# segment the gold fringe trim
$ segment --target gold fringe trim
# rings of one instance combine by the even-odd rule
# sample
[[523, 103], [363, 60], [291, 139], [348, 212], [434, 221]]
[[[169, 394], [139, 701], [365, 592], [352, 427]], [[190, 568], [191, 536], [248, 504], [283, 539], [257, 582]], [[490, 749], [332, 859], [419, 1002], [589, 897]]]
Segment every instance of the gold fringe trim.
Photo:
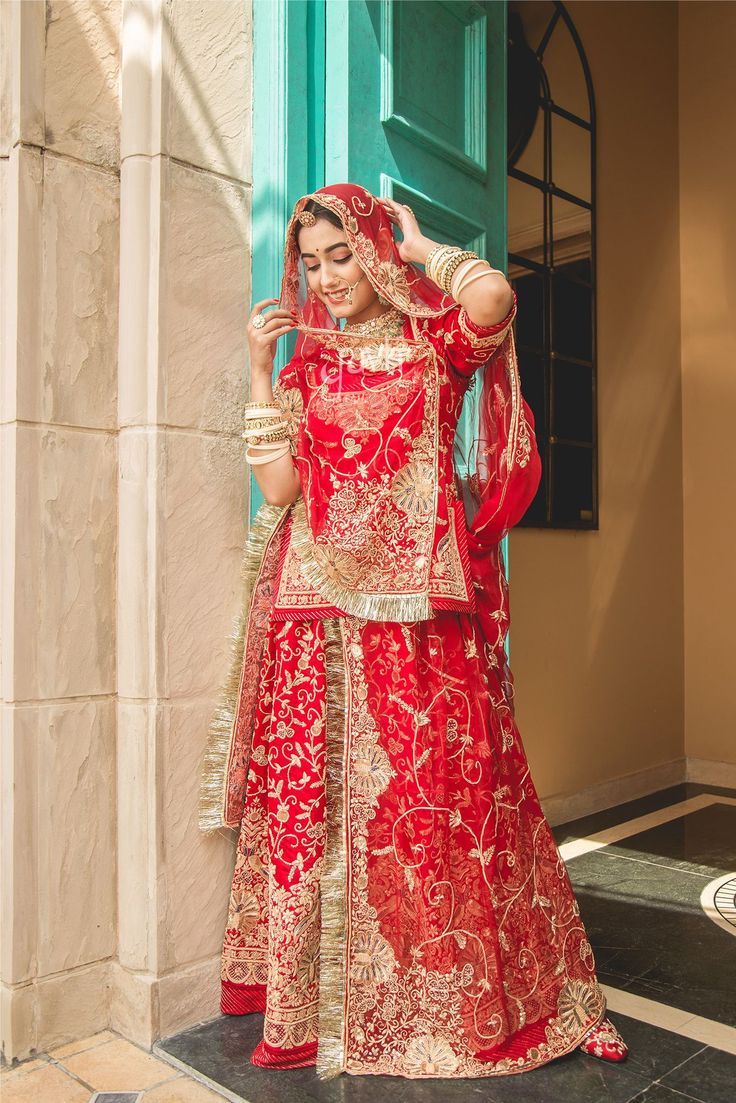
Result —
[[202, 768], [199, 797], [199, 830], [205, 833], [236, 825], [225, 822], [228, 765], [230, 757], [234, 725], [239, 701], [251, 601], [254, 585], [260, 571], [266, 549], [271, 539], [289, 508], [263, 503], [258, 510], [249, 529], [241, 563], [242, 603], [229, 638], [229, 671], [219, 693], [216, 709], [210, 720]]
[[323, 621], [326, 676], [326, 764], [325, 768], [326, 824], [324, 863], [320, 879], [321, 921], [319, 979], [319, 1036], [316, 1069], [318, 1078], [326, 1080], [337, 1076], [345, 1067], [346, 985], [347, 850], [345, 809], [349, 807], [348, 777], [347, 685], [341, 619], [328, 618]]
[[367, 594], [349, 590], [328, 577], [314, 555], [314, 545], [306, 514], [304, 499], [300, 497], [294, 505], [291, 536], [292, 546], [300, 561], [302, 574], [309, 584], [328, 602], [347, 614], [376, 621], [408, 622], [431, 619], [434, 613], [427, 593], [413, 594]]

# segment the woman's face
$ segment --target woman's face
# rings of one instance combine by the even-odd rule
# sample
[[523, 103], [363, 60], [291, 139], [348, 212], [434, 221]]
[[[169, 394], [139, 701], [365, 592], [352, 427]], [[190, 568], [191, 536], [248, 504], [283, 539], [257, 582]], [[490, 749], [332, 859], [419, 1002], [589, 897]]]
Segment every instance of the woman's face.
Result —
[[[367, 276], [357, 262], [347, 243], [343, 230], [334, 226], [326, 219], [318, 217], [314, 225], [301, 227], [298, 234], [298, 243], [309, 287], [328, 307], [335, 317], [359, 320], [377, 313], [378, 301], [377, 295]], [[352, 285], [352, 305], [346, 298], [347, 285]]]

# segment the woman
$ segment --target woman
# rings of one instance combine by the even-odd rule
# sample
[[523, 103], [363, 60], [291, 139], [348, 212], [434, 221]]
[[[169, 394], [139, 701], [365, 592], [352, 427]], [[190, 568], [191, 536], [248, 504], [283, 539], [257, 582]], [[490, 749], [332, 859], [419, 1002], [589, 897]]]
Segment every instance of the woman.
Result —
[[[281, 298], [257, 303], [249, 321], [252, 392], [246, 411], [247, 455], [265, 498], [250, 530], [244, 561], [245, 606], [235, 635], [231, 676], [211, 729], [202, 788], [201, 829], [238, 828], [239, 838], [222, 958], [222, 1012], [265, 1011], [264, 1034], [250, 1061], [281, 1069], [316, 1064], [321, 1079], [346, 1072], [421, 1077], [478, 1077], [524, 1072], [580, 1046], [598, 1057], [621, 1060], [627, 1048], [609, 1020], [577, 902], [534, 787], [513, 714], [513, 686], [504, 647], [509, 622], [507, 585], [498, 541], [523, 515], [539, 485], [540, 467], [531, 412], [521, 396], [512, 331], [517, 299], [503, 275], [474, 254], [424, 238], [410, 208], [342, 183], [299, 198], [287, 227]], [[455, 433], [465, 394], [477, 376], [476, 455], [467, 503], [456, 468]], [[275, 342], [297, 329], [296, 352], [271, 386]]]

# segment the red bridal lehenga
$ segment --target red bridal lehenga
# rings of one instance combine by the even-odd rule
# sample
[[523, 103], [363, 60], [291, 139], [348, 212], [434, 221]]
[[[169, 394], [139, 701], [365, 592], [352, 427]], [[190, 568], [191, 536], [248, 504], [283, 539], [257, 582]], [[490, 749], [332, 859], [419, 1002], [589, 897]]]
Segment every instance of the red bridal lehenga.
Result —
[[[507, 586], [499, 540], [524, 513], [539, 484], [540, 470], [531, 414], [521, 395], [511, 327], [517, 305], [497, 327], [478, 327], [416, 267], [401, 263], [387, 217], [366, 190], [337, 184], [298, 200], [287, 230], [282, 303], [300, 311], [297, 351], [278, 377], [274, 393], [289, 421], [293, 458], [299, 467], [303, 494], [291, 507], [261, 506], [249, 532], [243, 564], [244, 604], [234, 636], [231, 674], [211, 727], [202, 783], [201, 829], [235, 828], [239, 840], [222, 954], [221, 1008], [225, 1014], [265, 1013], [263, 1037], [250, 1059], [254, 1064], [285, 1068], [314, 1064], [324, 1080], [341, 1072], [425, 1078], [481, 1077], [524, 1072], [570, 1052], [605, 1015], [605, 1001], [571, 883], [539, 801], [514, 717], [513, 686], [504, 646], [509, 623]], [[311, 197], [339, 216], [356, 258], [396, 314], [396, 335], [379, 340], [341, 334], [324, 306], [306, 292], [294, 236], [297, 215]], [[473, 479], [477, 509], [470, 523], [453, 459], [455, 429], [468, 388], [480, 393], [475, 406], [480, 448]]]

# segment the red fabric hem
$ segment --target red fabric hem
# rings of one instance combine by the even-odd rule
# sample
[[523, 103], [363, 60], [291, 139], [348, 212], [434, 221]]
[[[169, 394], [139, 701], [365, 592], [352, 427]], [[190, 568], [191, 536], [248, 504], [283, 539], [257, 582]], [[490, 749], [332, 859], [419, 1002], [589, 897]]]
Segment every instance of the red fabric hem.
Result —
[[235, 1015], [240, 1015], [258, 1012], [265, 1012], [266, 1004], [266, 985], [242, 985], [222, 979], [221, 986], [220, 1006], [222, 1014]]
[[317, 1047], [317, 1041], [306, 1043], [302, 1046], [289, 1049], [281, 1049], [269, 1045], [265, 1040], [260, 1040], [250, 1059], [251, 1063], [256, 1066], [289, 1069], [316, 1065]]
[[475, 1058], [481, 1061], [495, 1063], [506, 1058], [516, 1059], [520, 1057], [526, 1058], [530, 1048], [546, 1042], [546, 1028], [552, 1017], [548, 1015], [543, 1019], [517, 1032], [509, 1039], [500, 1044], [475, 1052]]

